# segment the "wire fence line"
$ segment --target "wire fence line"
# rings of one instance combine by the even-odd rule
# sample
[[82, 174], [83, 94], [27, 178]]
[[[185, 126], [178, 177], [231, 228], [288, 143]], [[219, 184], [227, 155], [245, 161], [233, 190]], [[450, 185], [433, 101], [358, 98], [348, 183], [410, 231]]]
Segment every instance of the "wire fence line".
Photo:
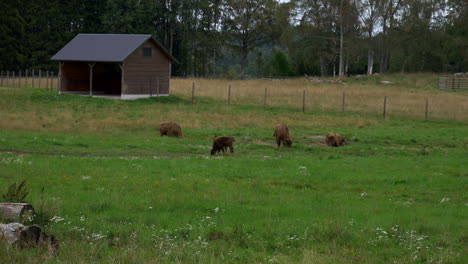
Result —
[[[283, 106], [291, 107], [303, 112], [329, 112], [379, 114], [384, 120], [389, 117], [408, 116], [414, 118], [427, 120], [432, 119], [452, 119], [464, 121], [468, 120], [468, 97], [462, 93], [451, 93], [443, 95], [408, 93], [404, 93], [381, 89], [377, 92], [372, 90], [354, 89], [338, 84], [323, 84], [319, 86], [311, 86], [303, 80], [297, 78], [282, 80], [278, 82], [273, 79], [237, 80], [172, 78], [171, 83], [171, 94], [188, 98], [192, 104], [205, 103], [203, 98], [211, 98], [225, 101], [227, 105], [262, 105], [266, 107]], [[0, 86], [16, 88], [28, 87], [58, 90], [59, 77], [55, 72], [27, 70], [25, 71], [2, 71], [0, 77]]]
[[282, 106], [291, 107], [303, 112], [313, 112], [356, 113], [381, 115], [383, 119], [405, 116], [413, 118], [427, 120], [432, 119], [451, 119], [468, 121], [468, 97], [459, 93], [443, 95], [423, 91], [419, 94], [412, 91], [402, 94], [398, 91], [381, 89], [377, 92], [371, 88], [354, 90], [344, 86], [314, 87], [287, 87], [286, 82], [283, 86], [267, 87], [274, 82], [241, 87], [227, 81], [223, 83], [217, 82], [211, 85], [199, 80], [190, 82], [186, 81], [175, 85], [171, 84], [171, 93], [186, 98], [193, 104], [201, 104], [210, 103], [204, 98], [211, 98], [224, 101], [228, 105], [252, 105], [269, 107]]

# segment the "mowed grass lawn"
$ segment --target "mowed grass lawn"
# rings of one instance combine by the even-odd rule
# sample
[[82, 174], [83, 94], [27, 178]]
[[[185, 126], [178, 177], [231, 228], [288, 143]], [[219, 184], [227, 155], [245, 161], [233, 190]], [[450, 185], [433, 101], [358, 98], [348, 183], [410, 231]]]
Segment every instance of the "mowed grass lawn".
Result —
[[[0, 245], [0, 263], [323, 263], [466, 263], [468, 256], [468, 122], [436, 119], [426, 121], [390, 116], [385, 122], [379, 113], [371, 114], [301, 111], [296, 108], [237, 105], [226, 106], [224, 101], [202, 97], [194, 107], [184, 96], [121, 101], [60, 95], [41, 89], [6, 89], [0, 89], [0, 190], [3, 194], [11, 183], [26, 179], [31, 191], [27, 199], [40, 212], [33, 222], [44, 226], [46, 231], [57, 236], [61, 243], [59, 256], [51, 258], [39, 250], [22, 250]], [[210, 157], [211, 138], [216, 135], [231, 135], [235, 137], [235, 153]], [[287, 122], [294, 140], [293, 147], [276, 149], [272, 137], [274, 124]], [[160, 138], [156, 129], [160, 121], [177, 121], [184, 127], [185, 139]], [[345, 134], [349, 144], [341, 149], [319, 146], [323, 135], [331, 131]]]

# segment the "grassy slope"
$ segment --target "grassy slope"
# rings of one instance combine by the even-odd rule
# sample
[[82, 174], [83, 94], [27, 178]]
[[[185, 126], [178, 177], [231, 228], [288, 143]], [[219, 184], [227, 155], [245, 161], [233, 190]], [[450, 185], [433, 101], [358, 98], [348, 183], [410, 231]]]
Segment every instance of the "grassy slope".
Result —
[[[48, 261], [75, 262], [174, 262], [291, 263], [361, 263], [416, 262], [462, 263], [467, 259], [466, 206], [468, 128], [465, 123], [441, 120], [428, 122], [392, 119], [384, 122], [374, 115], [319, 113], [301, 113], [294, 109], [241, 106], [228, 107], [216, 101], [193, 107], [185, 101], [172, 97], [162, 99], [165, 103], [146, 100], [131, 102], [118, 102], [69, 96], [57, 96], [41, 90], [2, 91], [0, 112], [4, 115], [34, 114], [35, 118], [1, 123], [0, 150], [13, 150], [54, 155], [23, 155], [7, 153], [0, 154], [0, 187], [25, 178], [32, 188], [29, 199], [38, 210], [40, 206], [40, 189], [45, 186], [45, 220], [57, 215], [66, 219], [59, 222], [35, 219], [63, 241], [59, 257]], [[277, 150], [264, 143], [273, 143], [271, 126], [280, 121], [288, 121], [296, 143], [293, 148]], [[236, 136], [236, 154], [215, 158], [208, 157], [211, 137], [216, 134], [227, 134]], [[173, 118], [184, 124], [186, 139], [161, 138], [156, 135], [155, 122]], [[348, 147], [335, 149], [312, 145], [319, 140], [312, 135], [322, 135], [331, 130], [345, 134], [351, 143]], [[41, 261], [44, 257], [36, 251], [18, 251], [0, 246], [0, 257], [8, 262]]]

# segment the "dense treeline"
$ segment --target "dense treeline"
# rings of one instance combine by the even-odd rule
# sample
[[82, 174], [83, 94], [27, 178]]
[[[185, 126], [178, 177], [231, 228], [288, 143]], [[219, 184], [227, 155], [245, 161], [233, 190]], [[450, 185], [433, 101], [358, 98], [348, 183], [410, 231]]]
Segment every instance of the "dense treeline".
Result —
[[468, 4], [466, 0], [295, 0], [286, 3], [271, 0], [31, 0], [1, 0], [0, 19], [0, 69], [16, 70], [30, 68], [56, 70], [57, 66], [49, 58], [78, 33], [150, 33], [157, 39], [178, 59], [179, 63], [173, 65], [173, 76], [221, 76], [225, 77], [254, 76], [333, 75], [358, 74], [380, 72], [407, 72], [424, 71], [445, 72], [468, 71]]

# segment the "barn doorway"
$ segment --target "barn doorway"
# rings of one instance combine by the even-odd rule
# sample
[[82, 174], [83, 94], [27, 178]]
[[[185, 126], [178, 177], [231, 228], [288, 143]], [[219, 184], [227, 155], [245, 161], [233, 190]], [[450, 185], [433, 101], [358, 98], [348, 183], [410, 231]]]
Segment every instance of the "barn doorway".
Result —
[[119, 63], [105, 63], [99, 62], [94, 64], [85, 62], [64, 62], [62, 66], [62, 92], [73, 94], [77, 94], [90, 95], [90, 69], [92, 65], [92, 89], [91, 94], [94, 96], [120, 96], [121, 94], [122, 72]]

